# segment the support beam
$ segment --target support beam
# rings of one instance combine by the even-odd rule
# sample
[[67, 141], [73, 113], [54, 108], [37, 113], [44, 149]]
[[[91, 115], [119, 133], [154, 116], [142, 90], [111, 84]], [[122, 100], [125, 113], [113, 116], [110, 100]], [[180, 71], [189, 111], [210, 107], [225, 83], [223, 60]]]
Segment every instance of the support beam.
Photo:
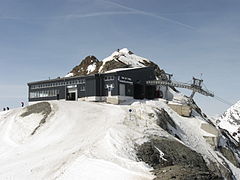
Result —
[[173, 87], [189, 89], [195, 92], [192, 94], [192, 98], [196, 92], [206, 96], [214, 97], [214, 94], [211, 92], [207, 90], [202, 89], [202, 82], [204, 81], [193, 77], [193, 83], [191, 84], [185, 83], [174, 81], [170, 81], [156, 80], [146, 81], [146, 84], [151, 85], [162, 85], [167, 87], [169, 86], [173, 86]]
[[193, 91], [189, 99], [190, 101], [191, 103], [196, 92], [194, 91]]

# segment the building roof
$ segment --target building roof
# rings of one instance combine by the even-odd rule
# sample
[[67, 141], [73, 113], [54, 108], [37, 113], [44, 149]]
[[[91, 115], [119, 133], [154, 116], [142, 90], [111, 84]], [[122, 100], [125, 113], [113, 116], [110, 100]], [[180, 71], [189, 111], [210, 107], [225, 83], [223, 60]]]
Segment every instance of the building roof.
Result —
[[28, 83], [28, 85], [41, 83], [52, 82], [66, 80], [78, 78], [91, 77], [102, 74], [107, 74], [120, 72], [125, 71], [138, 69], [149, 68], [151, 67], [136, 67], [134, 68], [120, 68], [111, 70], [104, 73], [99, 73], [88, 75], [73, 76], [71, 77], [60, 77], [53, 79], [43, 80], [31, 82]]
[[97, 74], [92, 74], [90, 75], [83, 75], [85, 76], [81, 75], [79, 76], [65, 77], [60, 77], [53, 79], [43, 80], [31, 82], [28, 83], [28, 85], [40, 83], [51, 82], [59, 81], [64, 80], [66, 80], [78, 78], [89, 77], [94, 76]]

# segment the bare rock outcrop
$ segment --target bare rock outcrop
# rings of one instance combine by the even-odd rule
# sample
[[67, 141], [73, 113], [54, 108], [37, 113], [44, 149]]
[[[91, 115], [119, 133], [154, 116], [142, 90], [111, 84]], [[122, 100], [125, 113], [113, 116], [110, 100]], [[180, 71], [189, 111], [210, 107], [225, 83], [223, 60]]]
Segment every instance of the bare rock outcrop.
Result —
[[205, 161], [201, 155], [176, 140], [162, 137], [154, 137], [148, 142], [144, 143], [137, 148], [137, 156], [141, 162], [142, 160], [149, 165], [154, 168], [153, 172], [156, 176], [155, 180], [167, 180], [171, 179], [182, 180], [190, 180], [194, 179], [201, 180], [223, 180], [223, 177], [221, 177], [210, 170], [209, 169]]

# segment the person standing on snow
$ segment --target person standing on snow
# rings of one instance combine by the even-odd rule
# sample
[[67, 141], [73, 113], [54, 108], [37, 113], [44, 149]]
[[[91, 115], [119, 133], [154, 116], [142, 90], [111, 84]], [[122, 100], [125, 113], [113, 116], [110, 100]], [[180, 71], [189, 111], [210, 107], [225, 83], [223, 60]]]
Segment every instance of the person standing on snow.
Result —
[[21, 102], [21, 107], [24, 107], [24, 102]]

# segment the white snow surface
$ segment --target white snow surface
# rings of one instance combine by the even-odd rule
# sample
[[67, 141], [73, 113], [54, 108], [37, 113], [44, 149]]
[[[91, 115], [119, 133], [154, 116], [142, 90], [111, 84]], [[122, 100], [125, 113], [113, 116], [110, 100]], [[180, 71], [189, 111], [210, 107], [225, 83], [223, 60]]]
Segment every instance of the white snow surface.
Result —
[[114, 60], [116, 61], [120, 61], [130, 66], [131, 67], [145, 67], [144, 62], [150, 62], [149, 60], [143, 57], [138, 56], [134, 54], [129, 54], [129, 50], [126, 48], [124, 48], [114, 52], [110, 56], [102, 60], [103, 62], [102, 66], [99, 68], [99, 72], [102, 72], [102, 68], [103, 68], [106, 62]]
[[71, 77], [75, 75], [73, 73], [69, 73], [64, 77]]
[[[151, 101], [134, 101], [128, 105], [112, 105], [104, 103], [85, 102], [81, 101], [76, 102], [56, 101], [49, 102], [52, 108], [51, 116], [47, 118], [46, 123], [41, 126], [34, 135], [30, 135], [31, 132], [38, 123], [42, 116], [41, 114], [33, 114], [23, 118], [19, 116], [27, 109], [16, 109], [5, 112], [0, 112], [0, 179], [26, 180], [30, 179], [38, 180], [43, 179], [49, 180], [56, 179], [63, 180], [76, 179], [93, 180], [97, 179], [102, 180], [149, 180], [154, 178], [150, 171], [150, 167], [144, 163], [137, 161], [135, 145], [148, 141], [148, 137], [153, 135], [174, 138], [174, 137], [159, 127], [156, 123], [157, 117], [156, 110], [160, 108], [164, 108], [172, 118], [178, 127], [172, 131], [182, 139], [182, 143], [201, 154], [206, 161], [210, 160], [214, 162], [222, 163], [222, 159], [217, 154], [203, 138], [207, 133], [201, 129], [201, 124], [207, 122], [199, 116], [188, 118], [181, 117], [169, 107], [162, 99]], [[231, 165], [232, 169], [237, 179], [240, 179], [240, 170]], [[164, 159], [164, 154], [160, 152], [162, 159]], [[129, 115], [129, 109], [133, 112]]]
[[[240, 134], [240, 101], [237, 102], [237, 103], [232, 106], [218, 119], [217, 124], [220, 128], [227, 130], [234, 138], [236, 140], [239, 142]], [[235, 136], [234, 133], [237, 133]]]
[[87, 74], [88, 74], [92, 72], [96, 69], [96, 63], [92, 63], [94, 64], [90, 64], [87, 68]]
[[139, 130], [130, 128], [124, 124], [132, 123], [126, 116], [128, 109], [124, 107], [98, 103], [80, 102], [51, 102], [53, 114], [35, 135], [30, 135], [32, 131], [37, 125], [42, 114], [33, 114], [24, 118], [19, 116], [26, 110], [19, 109], [0, 114], [0, 168], [0, 179], [20, 179], [24, 180], [31, 179], [37, 180], [44, 179], [82, 179], [87, 180], [94, 179], [133, 179], [148, 180], [154, 177], [149, 171], [152, 169], [144, 163], [136, 161], [134, 146], [134, 139], [143, 139], [142, 129]]
[[135, 67], [133, 68], [119, 68], [107, 71], [104, 73], [110, 73], [122, 71], [136, 69], [141, 67]]

